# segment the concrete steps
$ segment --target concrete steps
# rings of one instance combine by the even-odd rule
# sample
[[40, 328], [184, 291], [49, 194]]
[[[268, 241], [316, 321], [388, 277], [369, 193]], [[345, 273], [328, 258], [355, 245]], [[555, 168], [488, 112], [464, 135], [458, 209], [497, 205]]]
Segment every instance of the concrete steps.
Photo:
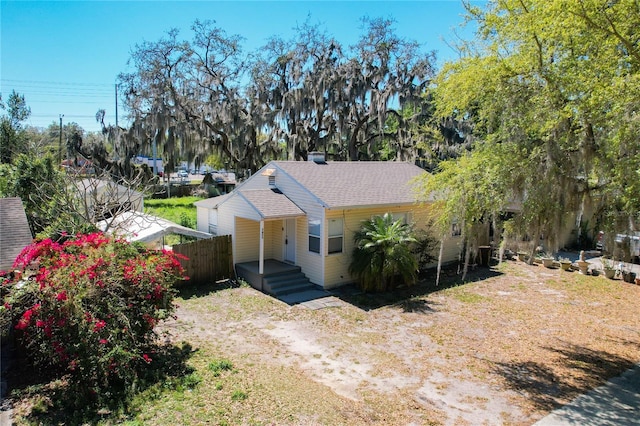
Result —
[[278, 297], [294, 293], [302, 292], [316, 288], [316, 286], [310, 282], [304, 273], [303, 274], [299, 268], [296, 270], [287, 271], [272, 275], [266, 276], [263, 279], [263, 291], [273, 296]]

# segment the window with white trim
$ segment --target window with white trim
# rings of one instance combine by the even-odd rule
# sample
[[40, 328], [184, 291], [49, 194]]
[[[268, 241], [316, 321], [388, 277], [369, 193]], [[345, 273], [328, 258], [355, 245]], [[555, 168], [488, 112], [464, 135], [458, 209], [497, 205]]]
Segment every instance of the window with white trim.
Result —
[[321, 224], [321, 220], [317, 219], [311, 219], [311, 217], [308, 221], [308, 243], [310, 252], [320, 253], [320, 246]]
[[337, 253], [341, 253], [343, 250], [343, 218], [338, 218], [336, 219], [330, 219], [328, 223], [328, 254]]

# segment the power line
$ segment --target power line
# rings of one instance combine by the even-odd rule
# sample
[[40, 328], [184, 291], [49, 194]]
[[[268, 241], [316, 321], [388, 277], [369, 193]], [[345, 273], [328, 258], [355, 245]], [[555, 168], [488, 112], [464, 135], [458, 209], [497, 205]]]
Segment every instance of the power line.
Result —
[[29, 80], [7, 79], [0, 78], [0, 82], [15, 83], [37, 84], [58, 85], [70, 86], [101, 87], [113, 87], [113, 84], [93, 83], [88, 83], [66, 82], [44, 81]]
[[[83, 115], [69, 114], [65, 114], [66, 119], [67, 118], [90, 118], [95, 119], [95, 114], [93, 115]], [[45, 114], [31, 114], [30, 117], [35, 118], [42, 118], [53, 117], [57, 115], [56, 113], [49, 113]]]

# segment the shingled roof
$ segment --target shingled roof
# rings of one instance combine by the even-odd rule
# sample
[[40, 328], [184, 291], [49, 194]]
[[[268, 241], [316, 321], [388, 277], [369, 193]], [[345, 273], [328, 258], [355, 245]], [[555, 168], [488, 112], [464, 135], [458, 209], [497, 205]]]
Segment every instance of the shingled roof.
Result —
[[288, 198], [278, 190], [270, 189], [258, 190], [241, 190], [237, 193], [242, 197], [252, 206], [263, 219], [269, 219], [291, 217], [304, 216], [305, 214], [301, 209]]
[[33, 239], [21, 198], [16, 197], [10, 198], [0, 198], [0, 270], [9, 270], [12, 266], [16, 258], [24, 248], [30, 244]]
[[292, 178], [311, 193], [328, 209], [335, 208], [360, 207], [381, 205], [410, 204], [415, 203], [415, 198], [412, 188], [412, 180], [417, 177], [426, 173], [423, 169], [410, 163], [398, 162], [336, 162], [316, 163], [312, 161], [275, 161], [270, 163]]

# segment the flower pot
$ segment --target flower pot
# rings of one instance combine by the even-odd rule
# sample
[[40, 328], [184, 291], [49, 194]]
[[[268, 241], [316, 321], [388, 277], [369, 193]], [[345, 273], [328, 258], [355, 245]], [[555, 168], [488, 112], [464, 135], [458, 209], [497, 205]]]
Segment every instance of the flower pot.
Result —
[[597, 269], [592, 269], [591, 272], [592, 276], [598, 276], [600, 273], [601, 272]]
[[560, 262], [562, 270], [566, 271], [570, 271], [571, 269], [571, 262]]
[[626, 271], [622, 273], [623, 281], [629, 283], [635, 283], [636, 273], [632, 272], [626, 272]]
[[554, 265], [554, 259], [552, 258], [543, 258], [541, 259], [544, 267], [548, 268], [552, 268]]
[[614, 279], [616, 271], [615, 269], [607, 268], [605, 268], [604, 271], [605, 277], [609, 279]]

